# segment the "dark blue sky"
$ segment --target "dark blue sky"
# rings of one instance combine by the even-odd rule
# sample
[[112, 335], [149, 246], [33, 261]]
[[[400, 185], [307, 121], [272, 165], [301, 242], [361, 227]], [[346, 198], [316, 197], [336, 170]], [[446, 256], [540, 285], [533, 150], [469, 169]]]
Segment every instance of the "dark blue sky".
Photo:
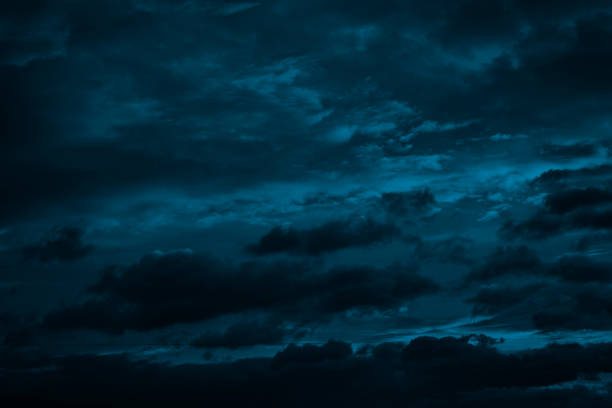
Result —
[[[20, 385], [50, 379], [13, 376], [14, 372], [55, 365], [67, 379], [74, 379], [64, 360], [85, 355], [105, 370], [130, 372], [134, 360], [189, 378], [186, 362], [214, 377], [233, 361], [255, 357], [291, 360], [296, 382], [322, 387], [299, 366], [305, 361], [343, 361], [320, 369], [352, 370], [352, 363], [376, 377], [379, 352], [384, 361], [442, 350], [467, 356], [477, 372], [515, 352], [527, 366], [556, 358], [572, 373], [541, 382], [512, 382], [519, 369], [498, 374], [509, 382], [489, 383], [476, 375], [477, 388], [447, 387], [458, 392], [478, 392], [470, 406], [497, 396], [490, 390], [508, 386], [508, 400], [544, 401], [548, 398], [605, 403], [610, 376], [612, 357], [597, 366], [589, 365], [594, 352], [606, 354], [612, 337], [612, 76], [612, 4], [608, 1], [461, 0], [457, 1], [303, 1], [27, 0], [0, 5], [1, 140], [0, 159], [0, 335], [4, 340], [0, 370]], [[443, 353], [441, 359], [451, 383], [457, 361]], [[547, 346], [550, 342], [579, 343], [583, 346]], [[542, 391], [554, 385], [565, 397]], [[261, 393], [276, 382], [257, 384]], [[100, 362], [110, 354], [122, 359]]]

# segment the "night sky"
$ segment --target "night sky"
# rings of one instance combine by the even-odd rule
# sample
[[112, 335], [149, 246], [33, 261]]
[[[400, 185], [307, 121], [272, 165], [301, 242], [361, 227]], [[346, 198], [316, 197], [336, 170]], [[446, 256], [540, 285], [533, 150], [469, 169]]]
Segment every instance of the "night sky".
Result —
[[1, 3], [0, 18], [0, 402], [35, 402], [49, 406], [208, 406], [611, 407], [612, 398], [612, 1], [563, 0], [437, 0], [417, 1], [263, 0], [259, 2], [187, 0], [21, 0]]

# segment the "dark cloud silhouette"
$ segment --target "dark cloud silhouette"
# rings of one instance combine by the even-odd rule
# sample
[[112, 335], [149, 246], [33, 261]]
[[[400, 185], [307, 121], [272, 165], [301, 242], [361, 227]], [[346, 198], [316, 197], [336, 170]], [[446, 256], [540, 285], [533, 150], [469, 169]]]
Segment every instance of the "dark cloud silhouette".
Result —
[[341, 360], [345, 360], [351, 357], [353, 353], [352, 346], [348, 343], [332, 340], [330, 340], [322, 346], [307, 344], [300, 346], [293, 344], [288, 345], [285, 349], [281, 351], [274, 356], [273, 364], [277, 367], [289, 364], [304, 364], [308, 365], [331, 361]]
[[477, 315], [492, 315], [522, 302], [527, 298], [531, 296], [540, 289], [543, 285], [535, 284], [521, 287], [485, 288], [480, 290], [472, 297], [466, 301], [474, 305], [473, 313]]
[[524, 245], [519, 247], [499, 247], [485, 259], [484, 263], [475, 267], [466, 278], [467, 282], [491, 280], [506, 275], [513, 275], [525, 273], [536, 272], [542, 264], [536, 252]]
[[[501, 324], [513, 327], [533, 327], [544, 331], [565, 330], [603, 330], [612, 323], [612, 305], [609, 294], [612, 277], [612, 269], [609, 262], [598, 262], [583, 256], [565, 256], [553, 262], [543, 262], [527, 247], [499, 249], [492, 253], [482, 265], [476, 267], [464, 280], [463, 290], [475, 285], [482, 285], [477, 292], [465, 301], [473, 305], [473, 314], [480, 315], [493, 316], [490, 320], [483, 322], [484, 326]], [[526, 279], [532, 282], [523, 286], [517, 283]], [[513, 284], [500, 282], [514, 282]]]
[[392, 214], [400, 216], [405, 216], [413, 214], [416, 211], [421, 210], [436, 203], [435, 198], [429, 189], [407, 192], [397, 192], [383, 193], [380, 199], [381, 204], [385, 210]]
[[573, 144], [564, 145], [552, 144], [545, 144], [540, 148], [539, 153], [542, 157], [554, 159], [568, 159], [593, 156], [597, 153], [597, 146], [589, 143], [575, 143]]
[[90, 244], [86, 244], [82, 241], [83, 233], [81, 229], [70, 227], [65, 227], [53, 231], [46, 239], [37, 244], [26, 246], [23, 250], [24, 258], [30, 260], [38, 260], [42, 262], [47, 262], [56, 260], [65, 261], [72, 261], [87, 256], [95, 248]]
[[411, 299], [437, 291], [437, 285], [431, 280], [417, 274], [414, 268], [396, 265], [383, 269], [368, 267], [335, 267], [326, 271], [317, 270], [306, 263], [289, 263], [285, 262], [267, 263], [250, 262], [234, 265], [209, 257], [184, 253], [145, 256], [137, 263], [123, 269], [111, 268], [106, 270], [100, 280], [89, 289], [91, 296], [84, 302], [54, 311], [46, 315], [44, 325], [50, 329], [88, 328], [120, 333], [127, 329], [143, 331], [170, 325], [174, 323], [206, 320], [228, 314], [260, 310], [278, 314], [297, 321], [326, 319], [329, 315], [353, 309], [368, 310], [384, 310], [398, 307]]
[[568, 282], [591, 282], [612, 283], [612, 264], [601, 262], [594, 262], [593, 260], [583, 256], [573, 256], [571, 257], [563, 257], [556, 263], [549, 267], [546, 273]]
[[191, 343], [192, 346], [200, 348], [224, 348], [235, 349], [255, 345], [269, 345], [280, 344], [290, 331], [281, 326], [278, 322], [270, 321], [264, 322], [243, 322], [231, 325], [224, 332], [207, 332], [194, 339]]
[[500, 229], [500, 234], [504, 237], [515, 239], [521, 238], [530, 240], [548, 238], [561, 234], [567, 231], [578, 230], [595, 230], [606, 231], [612, 229], [612, 210], [600, 210], [595, 209], [586, 211], [575, 211], [563, 215], [559, 215], [541, 212], [526, 220], [517, 222], [509, 221], [504, 224]]
[[612, 303], [609, 286], [595, 283], [581, 284], [560, 282], [560, 283], [549, 282], [545, 284], [534, 284], [521, 287], [509, 286], [500, 286], [482, 289], [466, 301], [474, 305], [473, 314], [488, 315], [494, 317], [475, 325], [481, 327], [486, 327], [500, 325], [513, 328], [536, 329], [546, 332], [564, 330], [574, 331], [589, 330], [606, 330], [612, 323]]
[[560, 234], [566, 231], [585, 229], [598, 230], [609, 230], [612, 226], [610, 219], [612, 212], [612, 190], [595, 187], [577, 188], [562, 189], [548, 194], [544, 201], [544, 208], [525, 220], [519, 221], [508, 221], [499, 229], [502, 236], [513, 239], [520, 238], [531, 239], [546, 238]]
[[564, 385], [576, 380], [593, 378], [612, 371], [612, 350], [609, 343], [582, 346], [575, 344], [553, 344], [541, 349], [503, 355], [486, 341], [474, 341], [473, 335], [459, 338], [448, 337], [442, 338], [420, 337], [407, 344], [383, 344], [370, 347], [368, 354], [354, 353], [350, 344], [332, 340], [322, 345], [289, 346], [274, 357], [225, 363], [172, 365], [131, 360], [121, 355], [100, 356], [84, 355], [61, 357], [40, 356], [35, 360], [22, 355], [2, 354], [2, 400], [6, 403], [44, 401], [48, 404], [65, 406], [92, 405], [134, 406], [133, 404], [153, 406], [176, 404], [183, 406], [217, 405], [238, 406], [246, 403], [269, 406], [336, 406], [340, 402], [353, 406], [371, 406], [382, 402], [389, 406], [486, 406], [491, 404], [509, 407], [518, 402], [527, 407], [544, 406], [577, 407], [585, 403], [595, 407], [603, 407], [610, 402], [609, 395], [594, 388]]
[[555, 235], [562, 234], [564, 225], [563, 227], [560, 217], [552, 216], [545, 214], [538, 214], [526, 220], [517, 222], [511, 220], [507, 221], [500, 227], [499, 232], [502, 237], [509, 239], [517, 239], [521, 238], [534, 240], [548, 238]]
[[548, 211], [555, 214], [565, 214], [578, 209], [612, 203], [612, 191], [602, 189], [593, 187], [589, 187], [584, 189], [574, 189], [561, 191], [548, 195], [544, 201]]
[[419, 237], [410, 236], [403, 239], [407, 242], [415, 246], [414, 252], [417, 257], [424, 260], [431, 259], [446, 263], [454, 263], [468, 265], [472, 265], [474, 262], [472, 251], [473, 251], [473, 243], [470, 239], [458, 236], [447, 239], [437, 240], [430, 242], [425, 242]]
[[[470, 0], [472, 1], [463, 1], [450, 7], [443, 25], [434, 35], [446, 46], [455, 47], [466, 47], [477, 46], [488, 43], [492, 43], [502, 40], [510, 40], [517, 37], [521, 21], [516, 9], [506, 2], [498, 1]], [[475, 20], [480, 21], [480, 24], [470, 24]]]
[[476, 266], [465, 278], [466, 283], [494, 281], [507, 276], [529, 276], [533, 278], [556, 278], [562, 281], [579, 283], [596, 282], [608, 283], [612, 281], [612, 270], [610, 262], [597, 262], [585, 256], [564, 256], [553, 262], [541, 262], [535, 251], [526, 246], [508, 247], [498, 248], [487, 257], [482, 264]]
[[248, 246], [247, 250], [253, 254], [262, 255], [275, 253], [288, 252], [316, 255], [352, 247], [360, 247], [382, 242], [387, 242], [401, 234], [398, 227], [389, 223], [381, 223], [369, 218], [365, 219], [349, 219], [341, 221], [330, 221], [316, 228], [302, 230], [290, 228], [275, 227], [260, 238], [259, 242]]
[[554, 187], [560, 184], [562, 186], [566, 185], [583, 184], [582, 186], [578, 185], [577, 187], [584, 187], [584, 182], [598, 182], [612, 178], [612, 166], [607, 164], [589, 167], [574, 170], [566, 169], [554, 169], [548, 170], [532, 180], [531, 184], [537, 186], [550, 187]]
[[549, 298], [547, 307], [533, 313], [532, 320], [536, 328], [547, 331], [552, 330], [564, 329], [573, 330], [581, 330], [585, 329], [606, 330], [612, 323], [612, 299], [609, 288], [602, 289], [594, 287], [576, 287], [559, 291], [555, 300], [551, 294], [547, 294]]

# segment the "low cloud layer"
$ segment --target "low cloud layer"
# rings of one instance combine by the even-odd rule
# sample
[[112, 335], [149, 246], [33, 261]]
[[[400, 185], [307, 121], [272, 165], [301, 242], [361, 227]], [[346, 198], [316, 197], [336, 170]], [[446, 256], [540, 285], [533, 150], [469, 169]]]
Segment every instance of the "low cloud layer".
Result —
[[[547, 406], [577, 407], [583, 404], [594, 407], [603, 407], [610, 402], [608, 394], [609, 384], [599, 388], [579, 385], [581, 381], [592, 384], [599, 375], [609, 374], [612, 370], [612, 350], [609, 343], [585, 346], [575, 344], [551, 345], [542, 349], [508, 355], [491, 348], [489, 339], [481, 336], [468, 336], [460, 338], [448, 337], [443, 338], [419, 337], [407, 344], [389, 343], [362, 347], [355, 352], [351, 344], [331, 340], [321, 345], [290, 345], [272, 358], [239, 361], [230, 363], [171, 365], [130, 360], [123, 356], [96, 356], [88, 355], [30, 360], [22, 355], [3, 356], [3, 362], [11, 376], [3, 374], [2, 397], [3, 402], [29, 401], [66, 405], [117, 403], [121, 406], [134, 403], [158, 406], [173, 403], [189, 406], [224, 403], [237, 406], [247, 403], [270, 406], [308, 406], [312, 404], [335, 407], [340, 401], [353, 406], [369, 406], [383, 402], [388, 405], [438, 406], [459, 405], [482, 407], [494, 405], [511, 407], [518, 403], [526, 407]], [[53, 368], [40, 370], [43, 364]]]

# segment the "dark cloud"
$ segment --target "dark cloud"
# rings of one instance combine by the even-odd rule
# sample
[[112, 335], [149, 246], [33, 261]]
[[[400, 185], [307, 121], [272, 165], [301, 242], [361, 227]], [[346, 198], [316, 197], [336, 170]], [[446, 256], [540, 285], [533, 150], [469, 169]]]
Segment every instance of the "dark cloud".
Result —
[[546, 197], [545, 202], [548, 211], [557, 214], [564, 214], [585, 207], [590, 207], [612, 203], [612, 191], [602, 189], [593, 187], [582, 189], [578, 189], [566, 190], [550, 194]]
[[608, 189], [604, 189], [596, 187], [589, 187], [585, 188], [572, 188], [560, 189], [547, 195], [544, 201], [544, 207], [525, 220], [516, 222], [511, 220], [507, 221], [500, 229], [502, 236], [509, 238], [522, 238], [531, 239], [546, 238], [557, 235], [566, 231], [586, 229], [595, 230], [609, 230], [612, 226], [610, 219], [612, 212], [612, 192]]
[[[609, 293], [612, 280], [612, 269], [609, 262], [598, 261], [582, 256], [565, 256], [553, 262], [543, 262], [527, 247], [499, 249], [490, 255], [487, 260], [466, 276], [463, 289], [475, 284], [481, 285], [478, 291], [465, 301], [473, 305], [473, 314], [478, 315], [491, 316], [490, 320], [483, 322], [482, 326], [499, 325], [513, 327], [532, 327], [543, 331], [566, 330], [603, 330], [612, 322], [612, 311]], [[520, 285], [525, 280], [532, 283]]]
[[72, 305], [52, 312], [45, 317], [44, 326], [50, 329], [97, 329], [119, 334], [127, 329], [145, 331], [170, 325], [174, 323], [202, 321], [229, 314], [253, 311], [266, 311], [297, 321], [326, 319], [329, 315], [355, 309], [366, 311], [397, 308], [409, 300], [435, 291], [438, 287], [434, 282], [415, 273], [414, 268], [393, 265], [385, 269], [369, 267], [336, 267], [324, 272], [305, 263], [289, 263], [285, 262], [267, 263], [250, 262], [234, 265], [213, 258], [184, 253], [145, 256], [139, 262], [124, 269], [109, 268], [98, 282], [90, 288], [91, 297], [81, 304]]
[[532, 184], [536, 186], [553, 187], [559, 184], [563, 186], [567, 184], [578, 184], [578, 187], [584, 187], [585, 182], [589, 183], [599, 183], [605, 180], [609, 182], [612, 177], [612, 166], [606, 164], [592, 167], [587, 167], [575, 170], [565, 169], [551, 169], [541, 174], [532, 181]]
[[[260, 185], [264, 182], [324, 179], [330, 175], [370, 176], [390, 157], [412, 157], [414, 153], [437, 156], [456, 148], [457, 124], [478, 118], [471, 133], [526, 131], [548, 125], [564, 128], [608, 112], [609, 20], [604, 2], [577, 6], [551, 4], [543, 8], [512, 1], [475, 1], [392, 4], [377, 8], [364, 3], [347, 8], [343, 2], [317, 2], [307, 10], [298, 4], [220, 5], [214, 2], [95, 2], [85, 6], [71, 2], [27, 2], [28, 6], [12, 6], [5, 9], [7, 36], [2, 77], [8, 101], [1, 109], [6, 119], [3, 130], [10, 153], [3, 156], [2, 174], [19, 175], [20, 180], [2, 179], [7, 191], [2, 211], [8, 219], [33, 217], [69, 201], [85, 205], [85, 201], [149, 187], [169, 186], [193, 194]], [[326, 143], [337, 130], [349, 129], [344, 143]], [[437, 123], [435, 132], [413, 133], [412, 129], [423, 123]], [[311, 30], [315, 25], [329, 28], [325, 30]]]
[[398, 227], [389, 223], [381, 223], [369, 218], [364, 219], [350, 219], [339, 221], [330, 221], [316, 228], [302, 230], [291, 228], [275, 227], [261, 237], [258, 243], [248, 246], [248, 251], [254, 254], [261, 255], [285, 252], [301, 253], [311, 255], [319, 255], [326, 252], [330, 252], [352, 247], [360, 247], [382, 242], [387, 242], [401, 234]]
[[595, 262], [591, 259], [583, 256], [562, 257], [556, 264], [555, 262], [546, 272], [551, 275], [568, 282], [591, 282], [612, 283], [612, 264], [605, 262]]
[[333, 340], [330, 340], [322, 346], [307, 344], [300, 346], [291, 344], [283, 350], [275, 355], [274, 360], [274, 365], [281, 366], [288, 364], [315, 364], [328, 361], [341, 360], [345, 360], [351, 357], [353, 353], [351, 345], [347, 343]]
[[183, 406], [255, 404], [269, 406], [336, 406], [340, 403], [356, 406], [370, 406], [383, 402], [389, 406], [475, 406], [513, 406], [518, 402], [527, 407], [544, 406], [577, 407], [586, 403], [590, 406], [603, 407], [610, 403], [608, 393], [598, 393], [597, 389], [569, 385], [572, 381], [587, 379], [611, 372], [612, 351], [608, 343], [585, 346], [574, 344], [556, 344], [523, 353], [503, 354], [491, 347], [488, 342], [474, 341], [473, 335], [459, 338], [447, 337], [443, 338], [419, 337], [406, 345], [384, 344], [373, 346], [367, 355], [354, 353], [350, 343], [330, 341], [322, 345], [289, 346], [272, 358], [246, 360], [230, 363], [172, 365], [131, 360], [121, 355], [100, 356], [84, 355], [51, 358], [41, 355], [35, 360], [24, 355], [2, 354], [2, 400], [7, 403], [40, 402], [64, 406], [95, 405], [131, 406], [135, 404], [154, 406], [177, 404]]
[[392, 214], [400, 216], [405, 216], [413, 214], [415, 211], [419, 211], [436, 203], [434, 196], [429, 189], [408, 192], [392, 192], [382, 194], [380, 201], [385, 210]]
[[500, 234], [504, 237], [512, 239], [520, 238], [532, 240], [556, 236], [566, 231], [579, 230], [595, 230], [606, 231], [612, 228], [612, 210], [607, 209], [603, 210], [594, 209], [585, 211], [576, 211], [561, 215], [552, 214], [545, 212], [540, 212], [531, 217], [526, 220], [517, 222], [511, 221], [507, 221], [500, 229]]
[[509, 276], [527, 276], [535, 278], [553, 277], [566, 282], [600, 282], [604, 283], [612, 282], [612, 269], [609, 262], [597, 262], [585, 256], [564, 256], [553, 262], [542, 262], [535, 251], [526, 246], [499, 248], [491, 253], [481, 265], [477, 265], [466, 277], [466, 283], [492, 281]]
[[508, 275], [523, 274], [537, 271], [541, 265], [541, 261], [536, 252], [524, 245], [519, 247], [502, 247], [498, 248], [486, 258], [483, 264], [475, 267], [466, 278], [466, 282], [483, 281], [490, 280]]
[[474, 305], [473, 314], [493, 316], [491, 318], [476, 325], [482, 327], [494, 327], [499, 326], [524, 329], [536, 329], [544, 332], [559, 331], [607, 330], [612, 322], [612, 301], [609, 294], [610, 290], [609, 285], [604, 285], [597, 283], [578, 284], [574, 282], [544, 283], [527, 285], [522, 287], [508, 286], [500, 286], [482, 289], [474, 296], [466, 301]]
[[208, 332], [201, 335], [191, 342], [192, 346], [200, 348], [224, 348], [235, 349], [255, 345], [268, 345], [281, 344], [288, 332], [288, 330], [284, 328], [277, 322], [269, 321], [263, 322], [243, 322], [232, 325], [222, 332]]
[[[24, 345], [39, 336], [51, 343], [74, 336], [77, 349], [87, 339], [110, 339], [118, 345], [134, 340], [155, 343], [159, 335], [211, 349], [208, 367], [137, 363], [126, 357], [35, 357], [13, 379], [22, 391], [83, 407], [86, 393], [105, 406], [114, 393], [135, 401], [145, 383], [154, 389], [153, 405], [177, 405], [209, 394], [208, 405], [243, 403], [241, 389], [251, 405], [321, 405], [506, 406], [598, 406], [608, 397], [570, 383], [598, 370], [570, 368], [590, 361], [592, 348], [549, 347], [553, 362], [521, 354], [503, 355], [474, 339], [420, 339], [410, 344], [372, 345], [355, 354], [346, 343], [289, 347], [275, 358], [218, 364], [213, 361], [298, 340], [301, 329], [321, 344], [331, 336], [361, 343], [364, 333], [392, 339], [408, 320], [420, 330], [425, 319], [443, 324], [433, 330], [454, 330], [455, 319], [487, 314], [490, 327], [542, 331], [527, 342], [554, 335], [562, 341], [582, 336], [580, 330], [608, 330], [610, 321], [610, 234], [612, 230], [612, 167], [608, 164], [612, 99], [612, 7], [609, 1], [447, 0], [384, 2], [331, 0], [254, 2], [141, 0], [69, 1], [25, 0], [0, 5], [0, 116], [0, 186], [0, 308], [9, 347]], [[454, 286], [442, 295], [418, 298], [441, 289], [426, 275]], [[33, 243], [54, 225], [79, 225], [88, 229], [62, 228]], [[190, 246], [196, 253], [165, 251]], [[106, 378], [116, 382], [100, 393]], [[417, 275], [412, 258], [426, 271]], [[53, 344], [52, 356], [66, 345]]]
[[542, 285], [535, 284], [521, 287], [485, 288], [480, 290], [472, 297], [466, 301], [474, 305], [473, 313], [477, 315], [490, 315], [495, 314], [503, 310], [522, 302], [528, 297], [532, 295], [540, 289]]
[[563, 226], [559, 217], [550, 216], [545, 214], [539, 214], [524, 221], [517, 222], [513, 221], [506, 221], [501, 227], [499, 231], [501, 236], [510, 239], [524, 238], [527, 239], [536, 239], [547, 238], [559, 234], [563, 231]]
[[424, 260], [433, 259], [445, 263], [454, 263], [468, 265], [472, 265], [475, 261], [473, 257], [473, 241], [467, 238], [457, 236], [447, 239], [437, 240], [430, 242], [425, 242], [421, 239], [417, 237], [406, 237], [405, 241], [415, 246], [414, 252], [417, 257]]
[[23, 250], [24, 258], [28, 260], [38, 260], [42, 262], [47, 262], [56, 260], [63, 261], [72, 261], [86, 256], [91, 253], [94, 248], [92, 244], [85, 244], [82, 240], [84, 232], [80, 229], [72, 227], [63, 227], [51, 232], [48, 237], [37, 244], [26, 246]]
[[310, 194], [305, 197], [301, 200], [294, 203], [301, 206], [324, 206], [345, 205], [354, 195], [350, 193], [345, 195], [331, 195], [324, 192], [317, 192], [319, 193]]
[[590, 233], [586, 235], [581, 237], [575, 244], [574, 248], [578, 251], [586, 251], [590, 249], [599, 245], [606, 245], [612, 241], [612, 232], [599, 232], [597, 233]]
[[[611, 34], [609, 27], [610, 14], [595, 14], [564, 16], [565, 21], [573, 21], [573, 25], [569, 26], [558, 20], [551, 23], [544, 18], [519, 24], [519, 32], [509, 42], [497, 41], [493, 46], [476, 48], [479, 52], [475, 52], [464, 60], [477, 66], [480, 59], [482, 70], [468, 80], [469, 86], [465, 89], [448, 92], [447, 96], [453, 95], [438, 104], [437, 112], [447, 109], [456, 117], [460, 114], [486, 118], [480, 125], [506, 129], [507, 133], [525, 133], [544, 126], [565, 131], [605, 116], [603, 105], [593, 110], [589, 107], [596, 101], [606, 104], [612, 82], [604, 74], [611, 62], [607, 39]], [[481, 24], [475, 24], [478, 30]]]
[[547, 144], [541, 147], [539, 153], [542, 157], [554, 159], [568, 159], [594, 156], [597, 152], [597, 146], [589, 143], [575, 143], [573, 144], [565, 145], [551, 144]]
[[442, 27], [435, 33], [435, 37], [439, 38], [444, 45], [451, 46], [476, 47], [484, 44], [497, 42], [501, 40], [511, 40], [520, 34], [521, 23], [517, 11], [511, 3], [500, 1], [471, 0], [458, 2], [450, 8]]
[[609, 328], [612, 323], [612, 298], [609, 287], [602, 289], [593, 287], [575, 288], [567, 288], [563, 291], [559, 291], [556, 298], [550, 298], [547, 307], [532, 314], [532, 319], [535, 327], [544, 331], [561, 329], [574, 330], [592, 329], [599, 330], [605, 330]]

